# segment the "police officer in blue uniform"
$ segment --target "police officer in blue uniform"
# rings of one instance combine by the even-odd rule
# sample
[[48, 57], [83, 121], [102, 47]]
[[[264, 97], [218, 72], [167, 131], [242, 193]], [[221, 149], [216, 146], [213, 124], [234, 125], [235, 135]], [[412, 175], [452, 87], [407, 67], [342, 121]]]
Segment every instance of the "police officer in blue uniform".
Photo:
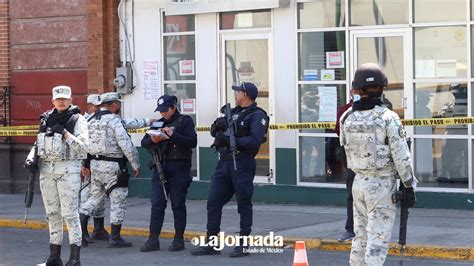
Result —
[[152, 124], [151, 129], [144, 137], [141, 142], [142, 147], [146, 149], [152, 154], [153, 169], [153, 175], [151, 181], [151, 212], [149, 232], [149, 238], [146, 242], [140, 249], [143, 253], [160, 249], [159, 238], [163, 223], [168, 198], [170, 199], [174, 217], [175, 236], [173, 242], [169, 247], [169, 251], [180, 251], [185, 248], [184, 241], [184, 233], [186, 225], [186, 198], [187, 192], [192, 180], [191, 172], [192, 150], [197, 144], [197, 135], [195, 129], [195, 125], [191, 117], [180, 114], [177, 108], [177, 96], [163, 95], [158, 99], [156, 111], [161, 113], [162, 118]]
[[[238, 106], [232, 109], [232, 118], [236, 127], [235, 133], [237, 148], [237, 154], [235, 154], [236, 164], [236, 170], [234, 167], [234, 162], [229, 143], [229, 135], [223, 133], [227, 130], [227, 125], [225, 117], [218, 118], [213, 124], [211, 128], [211, 135], [216, 138], [213, 145], [218, 149], [220, 158], [212, 178], [212, 183], [207, 202], [207, 239], [218, 234], [220, 230], [222, 211], [223, 207], [232, 197], [235, 193], [237, 199], [238, 211], [240, 215], [240, 236], [247, 236], [251, 233], [252, 219], [253, 213], [252, 206], [253, 182], [256, 170], [256, 162], [255, 157], [259, 150], [261, 144], [265, 142], [265, 135], [268, 129], [269, 122], [269, 118], [264, 110], [258, 107], [255, 101], [258, 95], [257, 87], [252, 83], [248, 82], [244, 82], [239, 86], [231, 86], [235, 93], [235, 101]], [[211, 246], [201, 246], [191, 251], [193, 255], [209, 255], [220, 254]], [[241, 257], [249, 254], [243, 251], [244, 246], [240, 244], [235, 246], [234, 250], [230, 254], [231, 257]]]

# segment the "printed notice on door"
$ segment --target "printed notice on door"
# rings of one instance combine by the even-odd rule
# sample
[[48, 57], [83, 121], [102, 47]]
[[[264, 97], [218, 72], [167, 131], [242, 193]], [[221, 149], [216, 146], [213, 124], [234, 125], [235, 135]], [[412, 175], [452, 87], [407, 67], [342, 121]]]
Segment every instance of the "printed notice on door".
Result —
[[318, 87], [318, 91], [320, 100], [319, 113], [319, 121], [323, 121], [325, 122], [332, 121], [330, 122], [336, 121], [337, 113], [337, 87], [333, 86], [329, 87]]

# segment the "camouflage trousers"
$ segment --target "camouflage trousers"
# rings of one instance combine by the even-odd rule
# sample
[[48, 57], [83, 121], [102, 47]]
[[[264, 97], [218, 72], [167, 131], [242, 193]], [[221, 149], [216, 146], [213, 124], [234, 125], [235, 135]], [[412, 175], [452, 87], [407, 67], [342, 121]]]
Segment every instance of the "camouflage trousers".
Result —
[[370, 177], [357, 174], [355, 177], [352, 190], [353, 197], [354, 221], [354, 229], [356, 236], [352, 241], [352, 247], [349, 261], [351, 265], [383, 265], [388, 252], [388, 243], [390, 239], [393, 226], [396, 215], [396, 205], [392, 202], [391, 197], [396, 191], [396, 181], [394, 177]]
[[[51, 244], [61, 245], [63, 238], [63, 219], [66, 223], [69, 234], [69, 240], [70, 244], [81, 245], [82, 234], [80, 224], [78, 212], [78, 208], [80, 181], [80, 172], [57, 171], [44, 171], [40, 168], [40, 187], [44, 205], [48, 219], [50, 239]], [[62, 167], [57, 166], [59, 170]], [[54, 169], [53, 165], [50, 169]], [[78, 171], [80, 168], [80, 163], [79, 166]]]
[[[101, 202], [106, 196], [106, 191], [116, 183], [120, 171], [118, 163], [114, 162], [91, 160], [91, 195], [84, 204], [81, 204], [80, 213], [91, 216], [97, 211]], [[110, 201], [110, 222], [113, 224], [122, 224], [125, 216], [126, 208], [126, 202], [128, 194], [128, 188], [117, 187], [111, 191], [109, 195]]]
[[[79, 205], [80, 207], [88, 200], [91, 195], [91, 188], [92, 186], [91, 177], [85, 177], [83, 182], [81, 182], [80, 199]], [[105, 208], [106, 210], [105, 201], [105, 197], [103, 197], [98, 206], [96, 211], [95, 212], [92, 216], [95, 218], [103, 218], [105, 215]]]

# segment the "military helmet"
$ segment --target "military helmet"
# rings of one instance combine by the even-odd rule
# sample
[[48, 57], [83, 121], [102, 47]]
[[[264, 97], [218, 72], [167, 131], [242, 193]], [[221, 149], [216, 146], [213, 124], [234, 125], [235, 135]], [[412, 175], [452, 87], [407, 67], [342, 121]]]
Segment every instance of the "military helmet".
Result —
[[381, 67], [377, 64], [373, 63], [366, 63], [359, 66], [354, 75], [354, 78], [352, 82], [352, 88], [358, 89], [362, 89], [366, 87], [383, 87], [387, 86], [388, 82], [387, 78], [384, 72]]

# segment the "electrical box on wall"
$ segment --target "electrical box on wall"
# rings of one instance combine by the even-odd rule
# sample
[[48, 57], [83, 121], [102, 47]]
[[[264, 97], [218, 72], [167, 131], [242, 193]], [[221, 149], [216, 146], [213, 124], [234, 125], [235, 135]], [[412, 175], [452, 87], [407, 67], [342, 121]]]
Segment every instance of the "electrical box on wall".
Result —
[[127, 62], [125, 66], [116, 68], [116, 77], [113, 81], [113, 83], [117, 90], [120, 94], [131, 94], [133, 89], [133, 73], [132, 68], [130, 62]]

